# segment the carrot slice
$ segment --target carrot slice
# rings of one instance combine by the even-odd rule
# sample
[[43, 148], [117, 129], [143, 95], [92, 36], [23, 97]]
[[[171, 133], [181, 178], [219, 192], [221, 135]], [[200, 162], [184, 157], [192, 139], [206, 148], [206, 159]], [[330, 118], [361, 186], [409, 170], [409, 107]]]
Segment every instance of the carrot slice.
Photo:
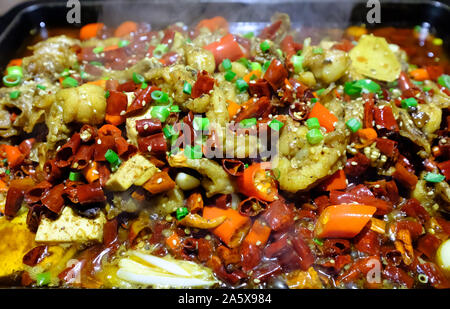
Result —
[[87, 40], [91, 38], [95, 38], [100, 31], [104, 26], [104, 24], [102, 23], [91, 23], [82, 27], [80, 31], [80, 39], [83, 40]]
[[22, 58], [18, 58], [10, 60], [7, 66], [7, 67], [14, 66], [21, 66], [22, 64]]
[[226, 100], [227, 104], [228, 102], [228, 107], [227, 107], [230, 119], [231, 119], [238, 113], [241, 108], [241, 106], [235, 102], [230, 100]]
[[12, 168], [13, 168], [19, 165], [23, 162], [24, 158], [24, 156], [18, 147], [4, 144], [0, 146], [0, 156], [1, 156], [3, 152], [8, 162], [8, 166]]
[[244, 80], [248, 83], [249, 83], [253, 75], [255, 75], [257, 78], [258, 79], [260, 78], [262, 73], [261, 72], [260, 70], [254, 70], [250, 72], [243, 77]]
[[355, 148], [360, 149], [358, 148], [363, 148], [370, 145], [377, 140], [377, 132], [372, 128], [364, 128], [366, 129], [361, 129], [357, 131], [357, 135], [359, 136], [361, 143], [362, 144], [355, 145]]
[[212, 219], [217, 218], [223, 216], [227, 217], [225, 221], [220, 225], [212, 230], [212, 233], [224, 242], [228, 247], [233, 248], [239, 246], [250, 227], [251, 223], [250, 218], [242, 215], [238, 212], [232, 208], [224, 209], [216, 207], [204, 207], [203, 212], [203, 217], [207, 219]]
[[341, 204], [326, 207], [320, 215], [316, 224], [316, 227], [314, 231], [315, 236], [319, 238], [353, 238], [359, 233], [370, 220], [374, 213], [377, 211], [377, 207], [359, 204]]
[[114, 115], [106, 114], [105, 117], [105, 121], [110, 124], [116, 126], [117, 126], [125, 122], [126, 118], [122, 116], [118, 115]]
[[4, 181], [0, 180], [0, 192], [6, 192], [8, 189], [7, 185]]
[[429, 80], [430, 78], [430, 77], [427, 70], [422, 68], [417, 68], [419, 69], [415, 69], [409, 72], [411, 76], [412, 76], [414, 80], [421, 81]]
[[83, 175], [89, 183], [92, 183], [100, 178], [99, 172], [97, 168], [98, 166], [97, 162], [93, 161], [87, 167], [83, 169]]
[[318, 119], [319, 123], [322, 127], [326, 128], [327, 132], [331, 132], [334, 131], [335, 123], [338, 122], [338, 118], [333, 114], [324, 106], [320, 103], [316, 102], [313, 107], [308, 117], [308, 118], [312, 118], [316, 117]]
[[266, 244], [268, 240], [271, 230], [269, 226], [263, 223], [259, 220], [256, 220], [253, 224], [249, 232], [245, 238], [244, 243], [250, 244], [263, 248]]
[[172, 189], [175, 187], [175, 183], [170, 177], [167, 172], [158, 172], [149, 179], [143, 186], [143, 188], [150, 192], [152, 194], [158, 194]]
[[98, 80], [89, 82], [87, 82], [87, 84], [96, 85], [103, 88], [104, 90], [106, 86], [106, 80], [102, 79]]
[[345, 173], [343, 169], [336, 171], [329, 179], [328, 179], [324, 182], [323, 187], [324, 191], [341, 190], [346, 189], [347, 187], [347, 181]]
[[181, 247], [181, 240], [178, 234], [174, 233], [166, 239], [166, 245], [171, 249], [175, 251], [176, 250]]
[[136, 23], [132, 21], [126, 21], [117, 27], [114, 33], [114, 36], [117, 37], [121, 37], [125, 36], [129, 34], [137, 31], [138, 27], [137, 23]]
[[224, 17], [220, 16], [217, 16], [210, 19], [204, 19], [199, 22], [196, 27], [196, 30], [200, 30], [202, 28], [208, 28], [211, 32], [215, 32], [216, 30], [223, 29], [227, 31], [228, 31], [229, 27], [229, 25], [227, 21]]

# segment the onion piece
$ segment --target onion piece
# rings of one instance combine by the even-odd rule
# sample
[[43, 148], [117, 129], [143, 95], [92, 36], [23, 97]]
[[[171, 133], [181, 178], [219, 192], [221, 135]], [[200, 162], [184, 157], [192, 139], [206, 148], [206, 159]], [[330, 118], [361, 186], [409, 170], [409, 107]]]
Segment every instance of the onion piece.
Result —
[[150, 264], [160, 268], [170, 273], [177, 275], [189, 277], [192, 275], [175, 263], [167, 261], [167, 260], [154, 256], [145, 254], [135, 251], [131, 251], [131, 254], [137, 257]]
[[121, 279], [139, 284], [154, 285], [162, 286], [179, 287], [186, 287], [209, 286], [215, 284], [215, 282], [192, 278], [183, 278], [181, 277], [177, 278], [165, 276], [158, 276], [141, 274], [137, 274], [120, 268], [117, 272], [117, 276]]
[[183, 190], [188, 191], [186, 190], [191, 190], [199, 186], [200, 184], [200, 180], [188, 174], [181, 172], [176, 175], [175, 181], [178, 186]]

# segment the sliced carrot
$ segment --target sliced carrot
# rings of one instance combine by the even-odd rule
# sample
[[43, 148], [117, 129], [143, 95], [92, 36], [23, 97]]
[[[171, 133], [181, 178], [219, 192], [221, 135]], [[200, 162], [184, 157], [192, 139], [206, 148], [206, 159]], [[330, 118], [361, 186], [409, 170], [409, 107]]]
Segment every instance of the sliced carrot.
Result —
[[166, 239], [166, 244], [170, 249], [175, 250], [179, 249], [181, 245], [181, 240], [178, 234], [174, 233]]
[[8, 166], [12, 168], [13, 168], [21, 164], [25, 158], [21, 151], [20, 151], [18, 147], [4, 144], [0, 146], [0, 156], [4, 156], [5, 156], [8, 162]]
[[220, 225], [212, 230], [212, 233], [224, 242], [228, 247], [233, 248], [239, 246], [250, 227], [251, 223], [250, 218], [242, 215], [237, 211], [231, 208], [226, 209], [215, 207], [204, 207], [203, 212], [203, 217], [207, 219], [212, 219], [217, 218], [223, 216], [227, 217], [225, 221]]
[[319, 123], [322, 127], [326, 128], [327, 132], [331, 132], [334, 131], [335, 124], [338, 122], [338, 118], [333, 114], [324, 106], [319, 102], [316, 102], [311, 110], [310, 114], [309, 114], [308, 118], [312, 118], [316, 117], [318, 119]]
[[0, 192], [6, 192], [8, 190], [8, 186], [7, 185], [4, 181], [0, 180]]
[[253, 75], [255, 75], [258, 79], [260, 78], [262, 73], [261, 72], [260, 70], [254, 70], [250, 72], [243, 77], [244, 80], [248, 83], [249, 83]]
[[411, 76], [412, 76], [414, 80], [421, 81], [429, 80], [430, 78], [430, 77], [427, 70], [422, 68], [417, 68], [419, 69], [415, 69], [409, 72]]
[[104, 90], [106, 86], [106, 80], [102, 79], [99, 80], [87, 82], [87, 84], [96, 85], [103, 88]]
[[104, 52], [118, 49], [120, 47], [117, 45], [110, 45], [112, 46], [108, 46], [103, 49]]
[[175, 187], [175, 183], [170, 177], [167, 172], [162, 171], [157, 173], [150, 178], [143, 186], [143, 188], [150, 192], [152, 194], [158, 194], [172, 189]]
[[113, 125], [117, 126], [125, 122], [126, 118], [122, 116], [118, 115], [114, 115], [106, 114], [105, 117], [105, 121], [110, 124]]
[[22, 64], [22, 58], [18, 58], [10, 60], [7, 66], [7, 67], [14, 66], [21, 66]]
[[267, 242], [271, 231], [270, 227], [259, 220], [256, 220], [253, 224], [249, 232], [245, 238], [243, 243], [251, 244], [262, 248], [265, 247], [265, 246]]
[[345, 173], [343, 169], [342, 169], [336, 172], [329, 178], [325, 181], [323, 185], [323, 189], [326, 191], [339, 190], [343, 190], [347, 188], [347, 181]]
[[83, 175], [89, 183], [93, 183], [94, 182], [100, 178], [99, 172], [97, 168], [98, 168], [98, 166], [97, 162], [93, 161], [87, 167], [83, 169]]
[[104, 24], [102, 23], [91, 23], [82, 27], [80, 31], [80, 39], [83, 40], [87, 40], [91, 38], [95, 38], [100, 31], [104, 26]]
[[227, 31], [228, 31], [229, 27], [229, 25], [227, 21], [224, 17], [221, 16], [217, 16], [210, 19], [204, 19], [199, 22], [196, 27], [197, 30], [200, 30], [202, 28], [208, 28], [211, 32], [215, 32], [216, 30], [223, 29]]
[[359, 204], [340, 204], [326, 207], [319, 216], [314, 233], [317, 238], [353, 238], [359, 233], [370, 220], [374, 213], [377, 211], [377, 207]]
[[359, 136], [361, 143], [361, 144], [355, 146], [355, 148], [360, 149], [358, 148], [363, 148], [370, 145], [377, 140], [377, 132], [372, 128], [364, 128], [366, 129], [361, 129], [357, 131], [357, 135]]
[[227, 104], [228, 102], [228, 107], [227, 107], [230, 119], [231, 119], [238, 113], [241, 108], [241, 106], [235, 102], [230, 100], [226, 100]]
[[138, 24], [132, 21], [126, 21], [117, 27], [114, 33], [114, 36], [117, 37], [122, 37], [134, 32], [136, 32], [138, 28]]

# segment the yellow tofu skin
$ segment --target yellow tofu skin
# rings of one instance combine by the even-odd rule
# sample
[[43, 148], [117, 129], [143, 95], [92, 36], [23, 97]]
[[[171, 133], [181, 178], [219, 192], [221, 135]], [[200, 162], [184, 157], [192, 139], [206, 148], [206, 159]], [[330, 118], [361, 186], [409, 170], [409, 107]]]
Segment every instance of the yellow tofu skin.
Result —
[[23, 256], [36, 245], [34, 241], [34, 234], [27, 228], [26, 221], [27, 214], [25, 213], [9, 221], [4, 217], [0, 218], [0, 277], [4, 277], [12, 275], [25, 269], [22, 262]]
[[113, 191], [125, 191], [130, 188], [133, 184], [140, 185], [144, 184], [151, 177], [160, 170], [145, 157], [139, 154], [137, 154], [129, 159], [121, 165], [115, 173], [111, 175], [109, 179], [106, 184], [106, 189]]
[[401, 71], [401, 65], [395, 54], [390, 48], [385, 38], [373, 36], [374, 35], [363, 35], [360, 39], [358, 43], [349, 53], [352, 63], [351, 65], [356, 72], [365, 76], [378, 80], [391, 82], [397, 79]]
[[90, 219], [79, 216], [69, 207], [65, 207], [60, 217], [55, 220], [44, 218], [41, 221], [36, 234], [35, 241], [41, 243], [79, 243], [102, 242], [103, 238], [103, 227], [106, 221], [105, 215], [101, 212], [96, 219]]

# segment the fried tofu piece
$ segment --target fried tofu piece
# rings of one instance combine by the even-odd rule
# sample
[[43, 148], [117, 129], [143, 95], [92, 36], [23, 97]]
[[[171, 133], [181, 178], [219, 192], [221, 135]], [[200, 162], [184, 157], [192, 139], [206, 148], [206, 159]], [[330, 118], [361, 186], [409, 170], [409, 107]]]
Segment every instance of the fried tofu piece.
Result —
[[390, 48], [385, 38], [373, 36], [374, 35], [363, 35], [356, 46], [348, 53], [352, 61], [352, 66], [356, 72], [365, 76], [375, 79], [383, 81], [391, 82], [397, 79], [401, 70], [401, 65], [395, 54]]
[[26, 222], [27, 213], [24, 214], [17, 217], [10, 221], [9, 221], [4, 217], [0, 218], [0, 278], [9, 276], [24, 270], [24, 265], [22, 262], [23, 256], [36, 245], [34, 241], [34, 235], [28, 228]]
[[106, 189], [113, 191], [125, 191], [129, 188], [134, 184], [138, 185], [142, 185], [154, 175], [159, 169], [145, 157], [139, 154], [137, 154], [126, 161], [122, 164], [114, 174], [112, 174], [106, 184]]
[[60, 217], [55, 220], [52, 220], [48, 218], [43, 218], [38, 228], [35, 239], [36, 242], [53, 243], [79, 243], [102, 242], [103, 238], [103, 227], [106, 221], [105, 215], [101, 211], [96, 219], [90, 219], [82, 217], [74, 213], [71, 207], [65, 207]]

